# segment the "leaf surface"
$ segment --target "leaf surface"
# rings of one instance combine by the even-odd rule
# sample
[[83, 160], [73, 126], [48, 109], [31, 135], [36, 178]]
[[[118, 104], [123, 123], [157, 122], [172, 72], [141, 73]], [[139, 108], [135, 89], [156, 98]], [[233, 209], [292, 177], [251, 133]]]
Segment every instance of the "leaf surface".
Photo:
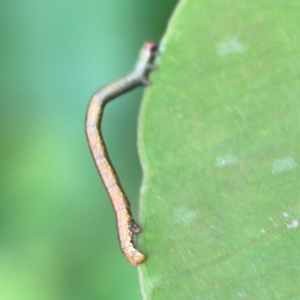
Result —
[[144, 230], [139, 239], [140, 248], [147, 254], [147, 261], [140, 265], [139, 269], [144, 299], [298, 299], [300, 295], [299, 281], [300, 277], [300, 233], [299, 229], [300, 207], [300, 86], [299, 81], [300, 59], [300, 1], [210, 1], [186, 0], [180, 2], [171, 20], [167, 31], [161, 44], [157, 70], [151, 76], [152, 85], [147, 89], [142, 105], [139, 123], [139, 147], [144, 173], [144, 178], [141, 193], [141, 224]]

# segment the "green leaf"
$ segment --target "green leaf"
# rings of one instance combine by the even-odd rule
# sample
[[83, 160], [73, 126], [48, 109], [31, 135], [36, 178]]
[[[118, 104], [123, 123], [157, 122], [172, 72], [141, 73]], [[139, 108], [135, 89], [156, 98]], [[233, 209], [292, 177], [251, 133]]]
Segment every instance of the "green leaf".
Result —
[[300, 299], [300, 233], [299, 229], [300, 207], [300, 46], [300, 1], [242, 1], [224, 0], [210, 1], [186, 0], [179, 3], [160, 46], [161, 52], [157, 61], [158, 65], [151, 78], [153, 84], [147, 89], [141, 111], [139, 129], [139, 147], [144, 173], [144, 178], [141, 193], [141, 223], [143, 230], [139, 240], [141, 249], [147, 254], [147, 261], [139, 266], [142, 289], [145, 299]]

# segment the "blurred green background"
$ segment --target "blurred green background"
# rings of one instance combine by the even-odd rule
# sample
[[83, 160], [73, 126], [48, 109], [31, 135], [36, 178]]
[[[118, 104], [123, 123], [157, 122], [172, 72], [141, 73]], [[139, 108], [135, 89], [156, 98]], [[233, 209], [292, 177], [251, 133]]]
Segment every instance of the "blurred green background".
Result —
[[[84, 123], [86, 107], [93, 92], [104, 84], [125, 74], [132, 69], [140, 47], [145, 40], [159, 41], [165, 29], [169, 17], [177, 1], [117, 1], [58, 1], [18, 0], [0, 2], [0, 54], [0, 135], [1, 139], [0, 224], [0, 300], [31, 299], [141, 299], [136, 268], [128, 263], [119, 250], [113, 211], [92, 161], [84, 134]], [[103, 129], [108, 148], [125, 190], [133, 204], [132, 209], [136, 212], [141, 173], [136, 146], [136, 124], [142, 89], [138, 89], [108, 105], [104, 116]]]

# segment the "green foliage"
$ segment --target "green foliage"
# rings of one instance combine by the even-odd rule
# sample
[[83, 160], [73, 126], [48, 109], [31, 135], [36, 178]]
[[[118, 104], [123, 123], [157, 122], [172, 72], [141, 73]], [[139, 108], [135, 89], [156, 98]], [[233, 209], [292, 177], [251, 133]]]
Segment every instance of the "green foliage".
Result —
[[141, 224], [144, 230], [140, 237], [140, 247], [148, 256], [147, 261], [139, 267], [145, 299], [299, 299], [300, 262], [299, 258], [300, 172], [300, 109], [299, 61], [300, 35], [299, 1], [210, 1], [186, 0], [181, 1], [171, 21], [160, 48], [161, 52], [157, 61], [158, 67], [151, 77], [153, 83], [147, 90], [141, 111], [139, 134], [139, 146], [144, 172], [144, 177], [141, 195]]

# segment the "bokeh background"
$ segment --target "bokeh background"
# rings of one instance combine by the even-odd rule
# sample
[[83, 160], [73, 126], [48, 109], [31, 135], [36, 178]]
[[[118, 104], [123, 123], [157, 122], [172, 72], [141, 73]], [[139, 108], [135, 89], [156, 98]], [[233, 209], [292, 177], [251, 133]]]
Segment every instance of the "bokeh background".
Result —
[[[123, 75], [132, 69], [140, 47], [145, 40], [159, 41], [164, 31], [176, 1], [90, 0], [86, 1], [30, 0], [25, 1], [17, 0], [0, 2], [0, 165], [1, 169], [0, 188], [0, 299], [6, 300], [113, 299], [141, 299], [136, 268], [129, 265], [119, 250], [113, 211], [92, 161], [84, 135], [84, 121], [86, 108], [91, 95], [102, 85]], [[142, 175], [136, 148], [136, 125], [142, 89], [138, 89], [109, 104], [106, 109], [103, 125], [105, 139], [113, 161], [136, 214], [139, 187]]]

